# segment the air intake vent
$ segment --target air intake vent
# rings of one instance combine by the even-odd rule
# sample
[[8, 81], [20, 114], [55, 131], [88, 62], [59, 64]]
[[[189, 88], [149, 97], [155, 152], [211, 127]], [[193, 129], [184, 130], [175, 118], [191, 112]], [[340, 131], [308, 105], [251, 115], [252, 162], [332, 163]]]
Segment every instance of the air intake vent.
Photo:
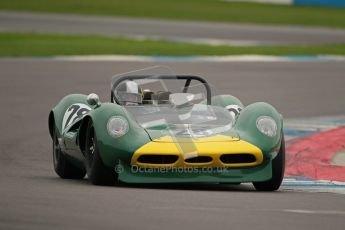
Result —
[[141, 163], [154, 164], [171, 164], [175, 163], [178, 159], [178, 156], [174, 155], [141, 155], [138, 159], [137, 161]]
[[198, 157], [188, 158], [190, 159], [185, 159], [185, 162], [190, 163], [207, 163], [212, 161], [212, 158], [208, 156], [196, 156]]
[[248, 163], [252, 163], [256, 161], [256, 159], [254, 155], [250, 154], [223, 154], [220, 158], [221, 161], [226, 164], [231, 164]]

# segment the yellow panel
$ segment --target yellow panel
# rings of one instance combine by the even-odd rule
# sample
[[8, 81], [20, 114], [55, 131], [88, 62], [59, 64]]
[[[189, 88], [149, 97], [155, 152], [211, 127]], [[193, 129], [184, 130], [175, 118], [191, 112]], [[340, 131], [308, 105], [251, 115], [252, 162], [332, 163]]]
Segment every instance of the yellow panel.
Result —
[[[225, 136], [218, 135], [218, 136], [194, 139], [189, 139], [189, 142], [168, 142], [174, 138], [166, 136], [159, 139], [167, 140], [163, 142], [154, 140], [139, 148], [133, 155], [131, 161], [131, 165], [153, 167], [198, 167], [202, 166], [209, 167], [243, 167], [256, 166], [262, 163], [263, 159], [263, 153], [258, 147], [242, 140], [233, 141], [231, 137], [227, 140]], [[174, 155], [178, 156], [178, 161], [172, 164], [155, 164], [136, 162], [141, 155]], [[251, 154], [255, 156], [256, 162], [246, 163], [226, 164], [220, 161], [220, 156], [224, 154], [242, 154]], [[197, 156], [208, 156], [214, 159], [210, 162], [204, 163], [188, 163], [183, 160]]]

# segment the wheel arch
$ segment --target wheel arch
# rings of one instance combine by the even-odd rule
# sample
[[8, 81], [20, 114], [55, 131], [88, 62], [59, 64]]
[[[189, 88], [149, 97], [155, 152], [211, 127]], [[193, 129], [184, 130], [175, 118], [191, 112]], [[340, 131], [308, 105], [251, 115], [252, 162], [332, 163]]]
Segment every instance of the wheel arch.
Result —
[[79, 147], [82, 153], [84, 154], [85, 148], [86, 137], [87, 127], [90, 120], [92, 120], [93, 119], [89, 116], [85, 116], [81, 122], [81, 124], [79, 130], [78, 137], [78, 141]]
[[56, 105], [50, 112], [48, 118], [48, 124], [50, 136], [53, 137], [53, 132], [55, 127], [60, 136], [61, 132], [62, 134], [62, 124], [64, 115], [69, 106], [76, 103], [81, 103], [87, 105], [88, 105], [86, 100], [87, 96], [82, 94], [70, 94], [61, 99]]
[[[113, 167], [118, 160], [122, 160], [124, 162], [129, 162], [132, 155], [137, 149], [151, 140], [146, 132], [131, 116], [126, 110], [119, 105], [111, 103], [102, 103], [101, 106], [92, 111], [84, 117], [78, 132], [78, 145], [82, 153], [85, 153], [87, 126], [88, 128], [89, 121], [92, 121], [95, 132], [97, 136], [97, 144], [100, 152], [100, 156], [104, 163], [109, 167]], [[121, 116], [127, 120], [129, 128], [127, 133], [120, 137], [113, 137], [108, 133], [107, 126], [109, 119], [114, 116]]]
[[[261, 102], [258, 102], [251, 104], [244, 108], [239, 115], [234, 127], [241, 139], [245, 140], [257, 146], [262, 149], [265, 154], [269, 154], [275, 148], [280, 144], [281, 139], [283, 131], [283, 118], [281, 114], [271, 105], [267, 103]], [[277, 134], [273, 137], [269, 137], [263, 134], [258, 130], [257, 125], [257, 118], [266, 116], [270, 117], [276, 122], [277, 128]]]

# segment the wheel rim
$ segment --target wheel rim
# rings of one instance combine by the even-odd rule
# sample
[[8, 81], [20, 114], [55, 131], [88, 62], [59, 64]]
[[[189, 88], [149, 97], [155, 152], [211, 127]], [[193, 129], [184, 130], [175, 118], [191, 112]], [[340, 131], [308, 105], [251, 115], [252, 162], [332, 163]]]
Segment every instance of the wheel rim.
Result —
[[87, 149], [88, 153], [87, 155], [88, 159], [88, 163], [90, 167], [91, 167], [91, 166], [93, 162], [96, 149], [96, 144], [94, 136], [94, 131], [92, 127], [90, 130], [90, 134], [88, 140], [88, 145]]
[[53, 148], [53, 157], [54, 167], [56, 168], [58, 165], [58, 163], [60, 159], [61, 153], [61, 149], [59, 144], [58, 141], [57, 137], [55, 135], [54, 139]]

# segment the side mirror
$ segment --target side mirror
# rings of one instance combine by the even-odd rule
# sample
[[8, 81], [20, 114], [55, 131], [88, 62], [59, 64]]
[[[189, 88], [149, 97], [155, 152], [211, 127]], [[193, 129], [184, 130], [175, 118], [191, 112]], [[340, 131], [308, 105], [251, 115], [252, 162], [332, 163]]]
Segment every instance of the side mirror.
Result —
[[97, 94], [93, 93], [92, 93], [88, 95], [87, 98], [87, 102], [90, 106], [94, 106], [96, 107], [100, 106], [99, 96]]

